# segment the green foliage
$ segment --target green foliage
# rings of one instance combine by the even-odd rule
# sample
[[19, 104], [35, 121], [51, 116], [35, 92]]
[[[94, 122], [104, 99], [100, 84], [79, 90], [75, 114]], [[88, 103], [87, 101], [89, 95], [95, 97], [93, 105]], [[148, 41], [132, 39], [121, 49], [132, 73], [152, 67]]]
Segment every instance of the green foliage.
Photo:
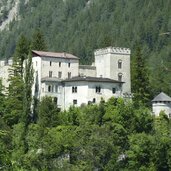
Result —
[[132, 66], [132, 85], [133, 99], [136, 106], [141, 104], [138, 103], [142, 103], [144, 105], [148, 105], [150, 102], [150, 86], [148, 74], [147, 68], [145, 64], [145, 62], [143, 58], [141, 53], [141, 49], [138, 47], [135, 55], [135, 59]]

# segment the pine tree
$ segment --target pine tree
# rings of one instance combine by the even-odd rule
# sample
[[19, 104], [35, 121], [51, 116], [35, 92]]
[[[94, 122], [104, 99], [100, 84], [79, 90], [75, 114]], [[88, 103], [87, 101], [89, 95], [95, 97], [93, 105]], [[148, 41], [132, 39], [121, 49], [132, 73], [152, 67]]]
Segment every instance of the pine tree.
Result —
[[133, 61], [132, 72], [132, 85], [133, 99], [135, 103], [135, 105], [139, 105], [138, 106], [141, 104], [148, 105], [148, 104], [150, 101], [150, 87], [148, 73], [147, 69], [145, 65], [145, 62], [142, 56], [140, 47], [138, 47], [136, 51], [135, 58], [134, 63]]
[[44, 37], [41, 31], [40, 30], [39, 28], [38, 30], [36, 30], [33, 34], [31, 46], [32, 49], [37, 50], [46, 50], [47, 49], [47, 45], [46, 45]]
[[24, 89], [23, 70], [23, 63], [25, 59], [27, 59], [28, 52], [29, 48], [27, 39], [22, 35], [21, 36], [17, 44], [13, 59], [13, 63], [11, 68], [9, 70], [9, 82], [8, 93], [6, 103], [6, 111], [4, 117], [5, 121], [7, 122], [9, 126], [11, 126], [18, 123], [21, 118], [23, 114], [23, 105]]

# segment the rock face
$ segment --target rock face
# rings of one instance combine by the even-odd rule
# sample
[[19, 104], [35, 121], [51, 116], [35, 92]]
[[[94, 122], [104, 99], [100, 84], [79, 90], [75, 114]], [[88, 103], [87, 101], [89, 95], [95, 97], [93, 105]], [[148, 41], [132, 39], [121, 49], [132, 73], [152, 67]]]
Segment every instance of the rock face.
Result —
[[20, 0], [3, 0], [1, 1], [0, 2], [0, 30], [5, 30], [3, 29], [8, 28], [9, 23], [13, 20], [16, 19], [17, 19], [18, 11], [18, 7]]

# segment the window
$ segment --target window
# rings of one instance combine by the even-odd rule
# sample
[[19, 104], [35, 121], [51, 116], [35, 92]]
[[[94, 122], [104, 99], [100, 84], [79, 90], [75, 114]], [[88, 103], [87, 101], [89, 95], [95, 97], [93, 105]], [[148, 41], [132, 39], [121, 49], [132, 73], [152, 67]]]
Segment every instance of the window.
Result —
[[50, 84], [48, 87], [48, 92], [51, 92], [52, 90], [52, 88]]
[[71, 72], [68, 72], [68, 78], [71, 78]]
[[77, 93], [77, 87], [72, 87], [72, 93]]
[[112, 88], [112, 93], [115, 94], [116, 92], [116, 88]]
[[49, 76], [51, 79], [52, 75], [52, 71], [49, 71]]
[[94, 97], [92, 102], [95, 103], [96, 103], [96, 99]]
[[61, 67], [61, 62], [59, 62], [59, 67]]
[[61, 78], [62, 76], [62, 72], [58, 72], [58, 78]]
[[50, 61], [50, 66], [52, 66], [52, 61]]
[[122, 60], [119, 60], [118, 63], [118, 69], [121, 69], [122, 67]]
[[100, 93], [101, 91], [101, 87], [100, 86], [96, 86], [96, 93]]
[[119, 73], [118, 76], [118, 81], [122, 81], [122, 73]]
[[70, 63], [68, 63], [68, 67], [70, 68]]
[[77, 104], [77, 100], [75, 98], [73, 101], [73, 105], [76, 105]]
[[56, 85], [55, 88], [55, 92], [58, 92], [58, 85]]
[[53, 97], [55, 98], [53, 100], [56, 105], [57, 103], [57, 97]]

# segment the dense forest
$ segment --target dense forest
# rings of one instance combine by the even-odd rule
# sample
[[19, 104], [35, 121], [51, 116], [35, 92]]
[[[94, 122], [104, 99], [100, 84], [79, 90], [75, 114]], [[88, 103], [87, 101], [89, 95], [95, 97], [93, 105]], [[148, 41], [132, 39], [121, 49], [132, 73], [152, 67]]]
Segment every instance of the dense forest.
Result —
[[1, 58], [7, 58], [12, 57], [19, 35], [24, 34], [28, 37], [31, 36], [36, 28], [40, 28], [45, 36], [48, 45], [47, 50], [52, 51], [66, 51], [74, 54], [81, 58], [80, 62], [83, 64], [90, 64], [93, 60], [93, 51], [98, 48], [102, 48], [107, 46], [124, 47], [129, 47], [132, 51], [132, 59], [134, 59], [134, 52], [138, 43], [141, 47], [143, 56], [146, 60], [146, 64], [149, 70], [150, 82], [152, 86], [152, 91], [156, 94], [162, 90], [170, 95], [171, 90], [170, 86], [171, 80], [170, 74], [171, 70], [171, 63], [170, 59], [171, 53], [171, 36], [168, 34], [163, 34], [171, 31], [171, 12], [170, 8], [171, 4], [171, 0], [148, 0], [150, 1], [133, 0], [129, 1], [125, 0], [71, 0], [49, 0], [48, 2], [45, 0], [29, 0], [28, 2], [24, 1], [20, 1], [18, 19], [10, 23], [9, 30], [5, 30], [0, 33], [0, 54]]

